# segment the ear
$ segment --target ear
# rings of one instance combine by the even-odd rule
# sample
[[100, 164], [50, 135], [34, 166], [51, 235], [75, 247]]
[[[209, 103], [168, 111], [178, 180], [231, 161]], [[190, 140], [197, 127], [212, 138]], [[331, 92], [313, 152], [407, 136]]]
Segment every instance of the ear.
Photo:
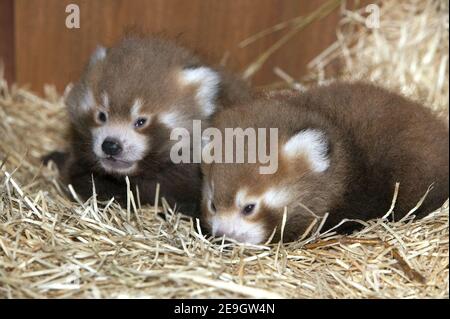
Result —
[[197, 67], [192, 67], [186, 68], [181, 71], [180, 79], [183, 85], [192, 85], [197, 87], [196, 97], [198, 102], [200, 105], [202, 113], [207, 117], [211, 116], [216, 110], [216, 101], [220, 83], [221, 82], [220, 75], [215, 71], [210, 68], [202, 66]]
[[91, 56], [89, 62], [89, 67], [91, 67], [95, 65], [100, 61], [104, 60], [107, 54], [107, 50], [106, 48], [102, 46], [98, 46]]
[[67, 106], [70, 118], [73, 122], [75, 120], [89, 111], [95, 106], [96, 101], [93, 93], [91, 89], [86, 86], [83, 82], [79, 82], [72, 87], [68, 93], [65, 99], [65, 103]]
[[283, 152], [285, 156], [291, 159], [295, 159], [299, 157], [306, 157], [310, 163], [312, 171], [319, 173], [327, 170], [330, 165], [330, 161], [328, 155], [328, 139], [325, 133], [319, 130], [313, 129], [306, 129], [291, 137], [285, 144], [283, 148]]
[[[70, 88], [68, 90], [65, 94], [65, 103], [68, 108], [70, 119], [75, 122], [80, 116], [89, 111], [94, 107], [96, 103], [94, 95], [92, 91], [86, 83], [86, 79], [82, 78], [81, 80]], [[87, 65], [85, 72], [89, 72], [91, 68], [101, 61], [105, 59], [107, 55], [107, 48], [102, 46], [98, 46], [91, 56]]]

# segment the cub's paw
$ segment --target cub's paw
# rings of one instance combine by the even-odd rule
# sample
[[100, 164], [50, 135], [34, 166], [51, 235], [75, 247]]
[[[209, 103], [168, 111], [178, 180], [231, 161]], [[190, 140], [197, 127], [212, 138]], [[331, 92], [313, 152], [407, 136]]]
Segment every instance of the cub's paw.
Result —
[[48, 154], [42, 157], [41, 160], [44, 165], [49, 165], [47, 164], [51, 161], [54, 162], [57, 166], [59, 170], [62, 168], [66, 161], [68, 157], [68, 154], [63, 152], [55, 151], [53, 152]]

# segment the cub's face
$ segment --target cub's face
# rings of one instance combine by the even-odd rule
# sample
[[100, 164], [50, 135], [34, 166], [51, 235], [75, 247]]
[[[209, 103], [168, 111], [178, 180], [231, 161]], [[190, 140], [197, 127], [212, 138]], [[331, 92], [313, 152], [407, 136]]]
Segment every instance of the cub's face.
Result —
[[[145, 107], [143, 99], [137, 98], [128, 106], [122, 106], [123, 111], [119, 113], [115, 112], [113, 108], [110, 107], [107, 93], [103, 92], [103, 103], [97, 104], [90, 112], [91, 120], [93, 124], [89, 129], [93, 155], [99, 166], [103, 168], [106, 172], [126, 175], [130, 175], [137, 172], [140, 167], [143, 159], [148, 156], [151, 150], [156, 150], [156, 145], [154, 140], [158, 133], [153, 131], [158, 130], [155, 121], [155, 115], [148, 111]], [[164, 129], [160, 127], [159, 130]], [[166, 136], [159, 136], [163, 138]]]
[[[232, 238], [240, 242], [259, 244], [265, 242], [278, 224], [282, 213], [283, 205], [288, 205], [290, 200], [289, 189], [284, 186], [270, 188], [266, 189], [270, 184], [268, 179], [275, 176], [270, 177], [259, 175], [258, 168], [249, 166], [245, 167], [240, 164], [209, 164], [207, 169], [205, 164], [202, 169], [205, 173], [203, 189], [202, 212], [203, 223], [209, 230], [213, 236]], [[275, 203], [275, 199], [283, 202]], [[282, 192], [277, 195], [273, 192]]]
[[303, 199], [310, 198], [312, 190], [310, 186], [327, 171], [330, 164], [327, 152], [328, 147], [326, 136], [320, 130], [306, 129], [280, 142], [279, 157], [279, 166], [277, 172], [271, 175], [264, 175], [260, 174], [258, 165], [248, 163], [238, 164], [214, 163], [201, 165], [204, 176], [202, 208], [202, 223], [215, 236], [224, 236], [244, 243], [261, 244], [267, 241], [273, 233], [275, 239], [279, 239], [284, 212], [287, 211], [287, 222], [284, 240], [295, 240], [309, 224], [312, 220], [298, 213], [298, 205]]
[[72, 88], [67, 97], [66, 101], [73, 126], [83, 140], [80, 146], [88, 154], [88, 158], [95, 163], [96, 167], [108, 173], [119, 175], [135, 175], [160, 163], [170, 161], [169, 152], [171, 145], [175, 142], [170, 139], [172, 130], [182, 128], [190, 132], [192, 128], [192, 121], [208, 119], [215, 112], [217, 92], [220, 80], [219, 75], [210, 68], [201, 66], [186, 68], [181, 64], [176, 64], [164, 69], [158, 68], [155, 75], [141, 66], [149, 62], [145, 60], [139, 61], [138, 67], [129, 66], [126, 57], [114, 57], [114, 48], [111, 53], [101, 48], [94, 53], [84, 78]]

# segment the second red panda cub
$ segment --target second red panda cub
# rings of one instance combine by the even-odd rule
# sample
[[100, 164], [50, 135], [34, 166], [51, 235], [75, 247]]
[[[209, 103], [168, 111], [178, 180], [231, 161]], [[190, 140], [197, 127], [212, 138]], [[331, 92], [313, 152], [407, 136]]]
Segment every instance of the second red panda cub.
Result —
[[212, 125], [224, 134], [227, 128], [278, 128], [278, 168], [274, 174], [260, 174], [258, 163], [244, 163], [240, 164], [218, 163], [203, 164], [204, 184], [202, 207], [203, 224], [216, 236], [226, 236], [244, 242], [258, 244], [266, 241], [275, 228], [280, 229], [285, 206], [288, 212], [284, 240], [291, 241], [302, 235], [314, 217], [309, 210], [322, 217], [328, 211], [327, 228], [335, 225], [345, 218], [366, 220], [382, 216], [387, 212], [392, 202], [395, 183], [401, 183], [394, 216], [398, 219], [414, 208], [431, 184], [432, 189], [421, 207], [415, 214], [420, 217], [440, 207], [449, 196], [449, 138], [447, 126], [432, 115], [428, 109], [398, 95], [371, 85], [342, 83], [313, 89], [304, 94], [284, 94], [254, 101], [247, 105], [222, 111], [215, 116]]

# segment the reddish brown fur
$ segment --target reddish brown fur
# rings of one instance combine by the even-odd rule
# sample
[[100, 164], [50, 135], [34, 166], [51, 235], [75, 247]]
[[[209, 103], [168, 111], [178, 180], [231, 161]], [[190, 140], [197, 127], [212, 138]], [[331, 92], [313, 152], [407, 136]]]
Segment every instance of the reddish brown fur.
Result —
[[[435, 117], [430, 110], [399, 95], [369, 84], [358, 83], [354, 84], [338, 83], [328, 86], [315, 88], [303, 94], [291, 92], [273, 93], [263, 98], [236, 108], [228, 109], [216, 114], [212, 125], [222, 130], [227, 127], [279, 128], [280, 145], [300, 131], [311, 128], [322, 130], [328, 136], [330, 167], [323, 173], [311, 173], [304, 158], [291, 163], [281, 156], [278, 172], [273, 175], [260, 175], [258, 171], [259, 164], [211, 164], [202, 166], [206, 182], [215, 184], [213, 200], [218, 212], [232, 210], [236, 191], [246, 186], [253, 194], [261, 194], [270, 187], [278, 185], [297, 194], [296, 200], [288, 205], [289, 213], [284, 240], [294, 240], [300, 236], [313, 219], [303, 207], [296, 205], [301, 202], [319, 216], [329, 212], [326, 228], [333, 226], [345, 218], [367, 220], [382, 216], [388, 211], [393, 198], [395, 182], [401, 183], [394, 216], [398, 220], [414, 207], [433, 183], [433, 188], [420, 208], [415, 214], [420, 217], [440, 207], [449, 196], [449, 155], [448, 151], [449, 139], [447, 125]], [[261, 212], [245, 219], [265, 224], [267, 237], [276, 226], [280, 226], [283, 210], [263, 207]], [[340, 231], [354, 230], [355, 224], [344, 224]], [[209, 213], [204, 201], [203, 205], [204, 221]]]
[[[158, 113], [180, 105], [177, 110], [189, 119], [197, 119], [208, 120], [201, 116], [194, 98], [195, 87], [185, 87], [180, 85], [176, 75], [185, 68], [193, 68], [204, 65], [200, 58], [173, 42], [157, 38], [134, 38], [124, 39], [116, 46], [108, 50], [107, 56], [103, 61], [88, 64], [80, 80], [71, 91], [67, 99], [71, 121], [71, 135], [69, 155], [55, 154], [48, 156], [46, 160], [53, 159], [59, 164], [63, 183], [71, 184], [84, 200], [92, 195], [91, 175], [94, 176], [96, 190], [100, 199], [105, 200], [113, 197], [123, 204], [126, 200], [126, 190], [125, 177], [106, 173], [97, 163], [96, 157], [92, 150], [92, 138], [90, 129], [98, 125], [95, 120], [96, 115], [95, 110], [83, 115], [74, 107], [82, 97], [87, 86], [93, 89], [96, 101], [100, 101], [102, 92], [107, 91], [111, 102], [110, 109], [112, 120], [130, 121], [130, 107], [138, 96], [145, 101], [143, 108], [144, 112], [156, 115], [151, 124], [140, 132], [150, 138], [151, 150], [139, 164], [138, 170], [130, 177], [132, 191], [138, 186], [142, 203], [153, 203], [157, 182], [161, 185], [160, 193], [172, 205], [176, 203], [186, 211], [194, 211], [200, 195], [201, 176], [199, 164], [173, 164], [169, 159], [170, 140], [170, 129], [158, 121]], [[218, 108], [250, 99], [250, 90], [246, 84], [219, 68], [215, 68], [222, 78], [216, 103]]]

